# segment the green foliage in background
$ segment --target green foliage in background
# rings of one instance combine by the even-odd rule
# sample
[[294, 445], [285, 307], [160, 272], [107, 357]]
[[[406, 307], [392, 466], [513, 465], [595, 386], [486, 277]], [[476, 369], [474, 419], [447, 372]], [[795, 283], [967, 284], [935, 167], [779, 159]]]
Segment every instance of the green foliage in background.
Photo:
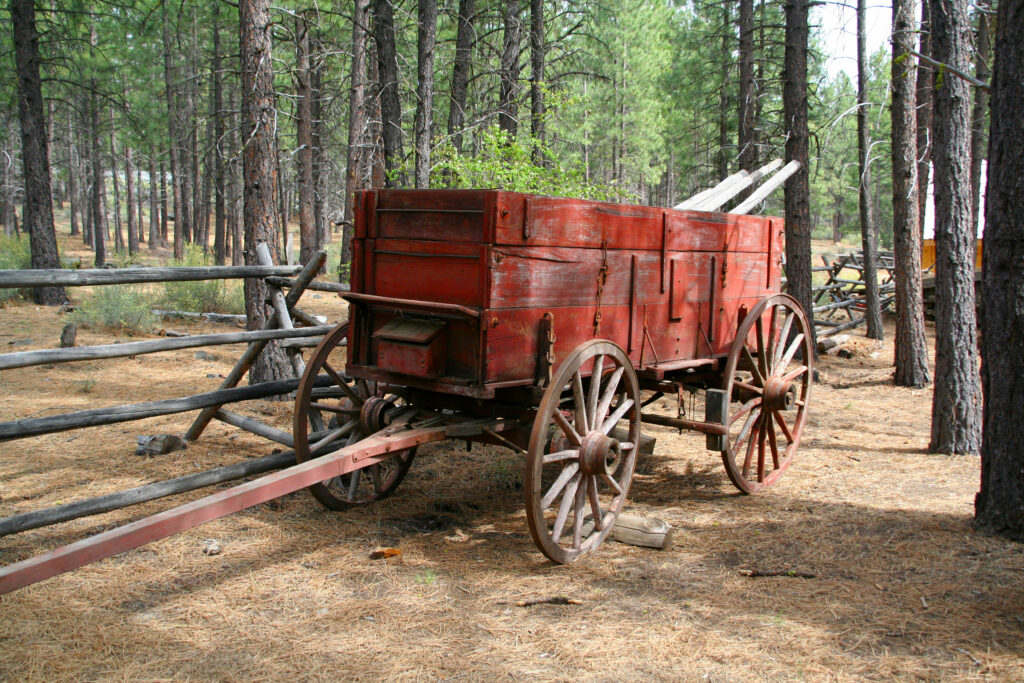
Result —
[[95, 288], [94, 293], [86, 299], [70, 316], [71, 321], [86, 327], [126, 333], [140, 333], [149, 332], [157, 326], [158, 320], [152, 311], [153, 305], [153, 298], [147, 290], [137, 285], [108, 285]]
[[[31, 256], [29, 239], [25, 236], [19, 238], [12, 236], [0, 235], [0, 270], [18, 270], [31, 268]], [[30, 290], [6, 289], [0, 289], [0, 302], [7, 301], [21, 297]]]
[[[203, 280], [199, 281], [169, 282], [162, 283], [163, 294], [159, 302], [162, 309], [191, 312], [241, 313], [245, 312], [242, 280]], [[212, 255], [204, 254], [200, 245], [186, 245], [184, 259], [171, 261], [171, 266], [186, 267], [197, 267], [213, 265]]]
[[[439, 148], [431, 180], [433, 186], [457, 188], [490, 188], [519, 192], [602, 200], [613, 200], [622, 194], [613, 184], [588, 182], [583, 168], [577, 164], [562, 165], [554, 154], [541, 143], [526, 135], [511, 139], [495, 125], [482, 132], [479, 138], [479, 149], [474, 156], [459, 155], [449, 144]], [[544, 159], [544, 166], [535, 165], [532, 160], [534, 147], [538, 147]]]

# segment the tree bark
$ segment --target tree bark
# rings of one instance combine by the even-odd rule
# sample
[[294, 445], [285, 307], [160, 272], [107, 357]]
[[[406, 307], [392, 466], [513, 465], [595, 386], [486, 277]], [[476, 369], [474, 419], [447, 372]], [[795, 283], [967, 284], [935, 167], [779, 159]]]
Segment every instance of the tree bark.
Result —
[[[974, 237], [972, 233], [970, 183], [970, 96], [967, 82], [943, 70], [937, 77], [934, 95], [934, 136], [936, 275], [936, 379], [933, 393], [931, 451], [963, 454], [978, 453], [981, 443], [981, 399], [978, 370], [974, 277]], [[931, 7], [933, 56], [937, 61], [966, 73], [969, 66], [968, 49], [971, 29], [966, 0], [934, 0]]]
[[502, 6], [504, 29], [503, 47], [500, 57], [500, 82], [498, 112], [499, 127], [511, 138], [516, 138], [518, 126], [518, 93], [519, 89], [521, 22], [519, 0], [505, 0]]
[[137, 227], [134, 214], [134, 199], [131, 164], [132, 154], [131, 147], [126, 146], [124, 156], [125, 182], [126, 224], [129, 254], [134, 254], [138, 251], [139, 245]]
[[325, 209], [326, 197], [324, 184], [328, 169], [324, 152], [325, 130], [323, 116], [324, 91], [322, 86], [325, 54], [324, 45], [318, 30], [311, 40], [311, 66], [312, 154], [313, 192], [314, 197], [313, 208], [313, 218], [317, 236], [317, 243], [322, 248], [332, 241], [332, 231], [328, 223]]
[[[244, 223], [245, 229], [245, 263], [252, 266], [258, 263], [256, 248], [259, 242], [266, 242], [273, 256], [279, 253], [275, 225], [277, 178], [277, 153], [274, 128], [277, 119], [276, 104], [274, 98], [269, 9], [269, 0], [245, 0], [239, 4], [240, 44], [242, 80], [243, 131], [246, 136], [243, 142]], [[275, 343], [270, 342], [250, 369], [250, 384], [282, 379], [291, 376], [291, 367], [284, 353]], [[245, 284], [247, 327], [251, 330], [262, 329], [272, 313], [266, 303], [269, 291], [262, 279], [248, 279]]]
[[313, 213], [315, 197], [313, 179], [312, 102], [312, 85], [311, 80], [309, 23], [304, 15], [297, 15], [295, 19], [296, 64], [295, 75], [296, 104], [295, 108], [297, 153], [296, 158], [298, 192], [299, 198], [299, 219], [300, 263], [305, 264], [314, 256], [321, 246], [317, 240], [317, 233]]
[[68, 165], [68, 186], [70, 225], [70, 236], [76, 236], [80, 234], [78, 213], [81, 209], [81, 204], [78, 193], [78, 166], [76, 162], [76, 150], [74, 141], [73, 120], [73, 114], [69, 103], [67, 115], [68, 133], [67, 143]]
[[[10, 9], [14, 42], [18, 89], [19, 113], [21, 128], [23, 171], [25, 188], [23, 222], [29, 235], [32, 269], [60, 267], [54, 224], [51, 189], [51, 177], [41, 85], [38, 37], [32, 0], [12, 0]], [[68, 300], [61, 287], [35, 289], [33, 295], [35, 303], [46, 305], [60, 305]]]
[[[920, 230], [923, 236], [930, 175], [933, 140], [932, 135], [933, 103], [934, 69], [930, 64], [922, 60], [917, 72], [917, 101], [917, 147], [919, 195], [918, 200]], [[932, 0], [922, 0], [919, 47], [917, 51], [926, 56], [931, 57], [932, 46], [931, 11]]]
[[135, 168], [136, 172], [137, 221], [137, 231], [138, 241], [140, 245], [145, 242], [144, 213], [144, 202], [141, 164], [136, 164]]
[[[989, 107], [989, 92], [986, 88], [976, 87], [972, 89], [974, 98], [972, 120], [971, 151], [971, 161], [972, 217], [973, 235], [978, 236], [979, 212], [981, 204], [981, 172], [986, 150], [986, 119]], [[975, 76], [979, 81], [989, 82], [991, 72], [989, 66], [990, 50], [989, 21], [985, 10], [989, 7], [983, 6], [977, 13], [977, 32], [975, 44], [976, 48], [974, 55]]]
[[862, 274], [865, 285], [865, 315], [867, 327], [866, 336], [873, 339], [881, 340], [884, 336], [882, 322], [876, 266], [877, 260], [877, 237], [871, 207], [870, 184], [870, 172], [868, 156], [868, 134], [867, 67], [865, 18], [866, 4], [865, 0], [857, 0], [857, 12], [858, 90], [857, 126], [859, 177], [859, 214], [863, 254], [863, 269]]
[[224, 265], [226, 254], [225, 176], [224, 148], [223, 81], [221, 55], [219, 10], [220, 3], [214, 3], [213, 30], [212, 76], [214, 119], [214, 141], [213, 150], [215, 195], [214, 226], [214, 260], [217, 265]]
[[[94, 76], [90, 80], [89, 108], [91, 144], [90, 144], [92, 168], [92, 246], [95, 255], [94, 262], [97, 267], [105, 266], [106, 248], [106, 237], [104, 225], [104, 204], [105, 190], [100, 151], [100, 139], [99, 106], [97, 100], [98, 87]], [[94, 50], [97, 40], [95, 25], [90, 30], [90, 54]]]
[[531, 132], [534, 146], [532, 152], [534, 165], [541, 166], [545, 163], [542, 149], [545, 133], [545, 105], [543, 89], [544, 79], [545, 45], [544, 22], [544, 0], [530, 0], [530, 11], [531, 17], [530, 40], [531, 73], [530, 86], [531, 110]]
[[[184, 245], [183, 226], [187, 226], [188, 221], [184, 216], [187, 212], [187, 203], [183, 202], [184, 196], [181, 178], [183, 171], [181, 160], [179, 117], [174, 66], [172, 59], [172, 51], [173, 45], [170, 28], [170, 18], [166, 0], [162, 0], [165, 92], [167, 104], [170, 166], [174, 228], [173, 235], [173, 254], [175, 259], [182, 259], [184, 255]], [[166, 202], [163, 220], [167, 219]], [[167, 239], [166, 228], [163, 232], [163, 239]]]
[[892, 86], [891, 127], [893, 206], [893, 238], [894, 242], [896, 323], [895, 342], [895, 382], [896, 386], [923, 387], [930, 382], [923, 310], [921, 262], [921, 236], [919, 223], [916, 149], [915, 71], [913, 58], [909, 52], [913, 47], [913, 16], [914, 0], [894, 0], [892, 11], [892, 44], [891, 80]]
[[166, 178], [165, 166], [162, 159], [159, 165], [159, 192], [160, 214], [160, 241], [163, 246], [166, 246], [168, 242], [168, 214]]
[[[786, 135], [786, 161], [800, 161], [801, 167], [787, 183], [784, 191], [786, 235], [786, 271], [788, 292], [795, 297], [810, 317], [811, 313], [811, 237], [810, 224], [808, 124], [807, 99], [807, 56], [809, 0], [785, 0], [785, 42], [783, 84], [783, 104]], [[808, 332], [814, 335], [813, 324]]]
[[125, 252], [126, 246], [125, 239], [123, 234], [120, 210], [120, 191], [118, 179], [119, 172], [118, 156], [114, 133], [115, 123], [113, 117], [113, 113], [111, 110], [110, 115], [110, 130], [109, 134], [110, 150], [110, 160], [111, 176], [114, 196], [114, 200], [115, 250], [121, 253]]
[[348, 282], [351, 254], [352, 227], [355, 191], [364, 188], [366, 148], [372, 144], [368, 134], [366, 79], [366, 26], [370, 0], [355, 0], [351, 41], [351, 88], [349, 94], [349, 115], [345, 197], [342, 227], [342, 241], [338, 266], [339, 281]]
[[451, 89], [451, 105], [449, 110], [448, 133], [456, 153], [461, 153], [463, 145], [463, 131], [465, 124], [468, 85], [473, 42], [473, 24], [476, 12], [474, 0], [459, 0], [458, 23]]
[[729, 107], [729, 75], [732, 62], [731, 33], [732, 22], [729, 2], [723, 2], [721, 6], [722, 16], [722, 30], [719, 59], [721, 72], [721, 84], [719, 94], [719, 136], [717, 156], [717, 174], [712, 185], [716, 184], [728, 176], [729, 121], [731, 114]]
[[1024, 87], [1019, 76], [1024, 72], [1024, 43], [1020, 39], [1019, 29], [1024, 23], [1024, 0], [999, 0], [996, 19], [995, 56], [991, 86], [991, 118], [988, 154], [985, 236], [983, 246], [982, 380], [984, 391], [984, 432], [981, 454], [981, 487], [975, 501], [976, 527], [1024, 542], [1024, 433], [1020, 429], [1024, 416], [1024, 296], [1024, 224], [1020, 219], [1024, 211], [1024, 128], [1020, 124], [1020, 115], [1024, 108]]
[[434, 52], [436, 42], [437, 4], [436, 0], [418, 0], [418, 4], [417, 107], [414, 121], [415, 145], [415, 167], [414, 180], [416, 188], [425, 189], [430, 187], [431, 147], [431, 137], [433, 122]]
[[372, 6], [374, 26], [374, 35], [377, 48], [378, 69], [385, 176], [384, 182], [386, 187], [403, 187], [408, 184], [404, 168], [404, 155], [402, 147], [401, 106], [398, 90], [398, 69], [392, 0], [373, 0]]
[[738, 139], [738, 165], [741, 170], [754, 171], [757, 165], [757, 153], [755, 135], [755, 110], [756, 98], [754, 74], [754, 13], [753, 0], [739, 0], [739, 105], [738, 118], [739, 122]]

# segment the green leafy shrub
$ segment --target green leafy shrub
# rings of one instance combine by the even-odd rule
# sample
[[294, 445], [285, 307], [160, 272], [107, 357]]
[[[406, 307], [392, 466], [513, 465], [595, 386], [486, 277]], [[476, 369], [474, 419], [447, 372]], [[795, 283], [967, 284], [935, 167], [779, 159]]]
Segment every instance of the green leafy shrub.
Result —
[[[179, 311], [229, 313], [245, 313], [242, 280], [203, 280], [201, 281], [167, 282], [162, 284], [163, 294], [160, 300], [160, 308]], [[200, 245], [186, 245], [185, 257], [181, 260], [175, 260], [170, 265], [181, 267], [196, 267], [213, 265], [211, 256], [204, 254]]]
[[70, 316], [71, 321], [88, 327], [129, 333], [150, 331], [157, 325], [158, 319], [152, 312], [153, 304], [152, 296], [137, 285], [109, 285], [96, 288], [93, 294], [85, 300]]
[[[479, 151], [472, 156], [458, 153], [450, 144], [442, 145], [436, 153], [436, 161], [432, 174], [431, 184], [435, 187], [474, 188], [489, 188], [520, 192], [600, 200], [613, 201], [622, 196], [621, 190], [612, 185], [588, 182], [582, 165], [563, 166], [545, 145], [529, 136], [511, 139], [496, 126], [484, 130], [481, 134]], [[543, 165], [538, 166], [532, 161], [535, 147], [544, 159]]]
[[[0, 235], [0, 270], [19, 270], [31, 268], [31, 256], [29, 240], [27, 236], [18, 237]], [[21, 297], [32, 290], [0, 289], [0, 302], [11, 300]]]

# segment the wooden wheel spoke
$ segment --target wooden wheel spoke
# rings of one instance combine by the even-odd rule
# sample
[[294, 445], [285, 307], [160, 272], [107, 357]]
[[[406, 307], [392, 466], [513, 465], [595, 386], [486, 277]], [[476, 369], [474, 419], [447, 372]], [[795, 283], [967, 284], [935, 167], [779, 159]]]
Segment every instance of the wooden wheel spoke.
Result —
[[324, 436], [315, 443], [308, 447], [311, 455], [315, 456], [323, 449], [341, 437], [353, 431], [359, 424], [358, 420], [352, 420], [341, 427], [331, 430]]
[[559, 409], [555, 409], [552, 413], [553, 420], [569, 440], [575, 446], [581, 446], [582, 438], [576, 431]]
[[791, 382], [807, 372], [808, 368], [806, 365], [801, 365], [796, 368], [782, 377], [781, 380], [784, 382]]
[[803, 333], [799, 333], [794, 338], [792, 342], [780, 361], [777, 367], [777, 373], [781, 373], [785, 371], [799, 347], [805, 336]]
[[759, 394], [763, 394], [763, 388], [759, 387], [749, 383], [738, 380], [734, 380], [733, 385], [754, 393]]
[[608, 412], [609, 408], [617, 393], [618, 386], [625, 369], [624, 367], [618, 367], [609, 378], [606, 384], [604, 392], [597, 407], [596, 414], [592, 424], [602, 424]]
[[592, 476], [587, 478], [587, 492], [590, 504], [592, 517], [594, 521], [595, 529], [601, 532], [604, 528], [604, 523], [603, 514], [601, 510], [597, 484], [597, 476]]
[[765, 340], [763, 327], [762, 316], [758, 315], [755, 321], [757, 352], [757, 366], [760, 371], [762, 378], [769, 376], [769, 372], [765, 350]]
[[760, 397], [756, 397], [751, 399], [744, 404], [728, 418], [728, 422], [729, 426], [761, 404], [762, 400]]
[[587, 403], [587, 414], [588, 424], [592, 425], [596, 428], [597, 423], [596, 414], [600, 388], [603, 373], [604, 355], [598, 355], [594, 357], [593, 366], [593, 370], [590, 380], [589, 393]]
[[765, 453], [766, 443], [767, 420], [761, 419], [757, 439], [758, 452], [757, 475], [757, 482], [764, 482]]
[[733, 446], [733, 450], [739, 450], [747, 438], [753, 426], [756, 425], [761, 413], [761, 409], [759, 407], [756, 411], [751, 410], [739, 433]]
[[614, 491], [617, 496], [622, 494], [623, 490], [617, 481], [611, 475], [607, 474], [601, 474], [601, 479]]
[[619, 443], [620, 449], [623, 452], [627, 452], [633, 450], [635, 447], [635, 443], [633, 442], [624, 441]]
[[574, 503], [582, 475], [577, 473], [569, 481], [568, 485], [563, 493], [558, 512], [551, 532], [551, 536], [557, 543], [563, 533], [568, 514]]
[[368, 468], [371, 481], [375, 492], [378, 493], [383, 490], [383, 484], [381, 475], [382, 463], [375, 463]]
[[572, 382], [572, 386], [574, 401], [574, 406], [575, 424], [581, 434], [585, 434], [590, 431], [582, 382], [582, 378], [579, 371], [573, 372]]
[[780, 363], [783, 351], [786, 347], [788, 337], [795, 315], [793, 312], [789, 312], [784, 323], [775, 347], [773, 354], [773, 367], [778, 367]]
[[600, 430], [603, 434], [608, 435], [618, 422], [634, 405], [634, 400], [626, 398], [607, 419], [602, 425]]
[[772, 359], [775, 346], [776, 336], [778, 329], [778, 318], [779, 306], [772, 306], [771, 310], [768, 335], [765, 348], [769, 355], [766, 358], [766, 365], [768, 369], [774, 367], [774, 363]]
[[770, 418], [765, 420], [765, 427], [767, 434], [772, 457], [773, 467], [776, 470], [780, 468], [780, 464], [778, 448], [777, 437], [773, 420]]
[[362, 471], [360, 468], [349, 473], [349, 483], [346, 496], [349, 501], [355, 501], [358, 489]]
[[543, 497], [541, 503], [542, 509], [546, 509], [564, 489], [571, 479], [578, 473], [579, 469], [578, 463], [570, 463], [564, 467], [555, 481]]
[[354, 390], [349, 385], [339, 373], [325, 360], [323, 364], [323, 368], [331, 378], [353, 402], [356, 405], [362, 406], [364, 399]]
[[358, 415], [361, 411], [351, 408], [347, 408], [325, 404], [317, 402], [313, 402], [309, 405], [311, 409], [339, 414], [352, 415]]
[[579, 457], [579, 450], [564, 450], [553, 453], [543, 455], [543, 463], [546, 464], [554, 463], [569, 460], [577, 460]]
[[742, 350], [743, 355], [748, 364], [754, 380], [759, 386], [764, 386], [765, 382], [765, 379], [759, 368], [758, 364], [753, 357], [748, 348], [745, 345]]
[[[756, 438], [751, 437], [747, 443], [747, 447], [742, 470], [744, 478], [747, 478], [753, 459], [753, 454]], [[760, 415], [758, 415], [753, 424], [753, 430], [760, 431]]]
[[794, 442], [794, 438], [790, 427], [787, 425], [783, 416], [780, 412], [777, 411], [773, 413], [775, 420], [784, 436], [790, 444]]
[[582, 544], [582, 535], [584, 524], [584, 512], [586, 505], [586, 485], [577, 487], [577, 492], [574, 504], [574, 518], [572, 544], [572, 549], [579, 549]]

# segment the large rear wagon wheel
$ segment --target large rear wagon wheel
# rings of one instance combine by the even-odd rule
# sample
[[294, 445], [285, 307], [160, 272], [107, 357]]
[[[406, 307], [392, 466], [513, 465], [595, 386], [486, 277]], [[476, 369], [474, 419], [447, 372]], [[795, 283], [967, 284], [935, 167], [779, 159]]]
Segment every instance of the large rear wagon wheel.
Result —
[[[598, 547], [612, 530], [618, 515], [625, 506], [635, 464], [640, 434], [640, 394], [636, 374], [626, 353], [611, 341], [595, 340], [580, 345], [564, 361], [543, 396], [533, 425], [527, 456], [526, 485], [526, 505], [529, 529], [537, 546], [546, 557], [558, 563], [569, 563]], [[617, 427], [629, 436], [621, 442], [609, 435]], [[591, 377], [583, 377], [592, 368]]]
[[756, 493], [776, 483], [790, 464], [796, 452], [806, 422], [811, 388], [813, 353], [806, 315], [796, 300], [785, 293], [763, 298], [740, 324], [726, 362], [723, 386], [729, 405], [727, 424], [729, 429], [722, 452], [723, 461], [730, 480], [744, 493]]
[[[343, 341], [347, 338], [348, 324], [342, 323], [324, 337], [313, 353], [297, 390], [293, 421], [293, 436], [296, 461], [300, 463], [331, 453], [356, 443], [388, 425], [390, 415], [402, 409], [401, 400], [393, 395], [387, 395], [374, 381], [354, 380], [343, 375], [345, 352]], [[349, 473], [310, 486], [308, 490], [327, 508], [341, 510], [374, 502], [392, 494], [407, 473], [415, 454], [415, 447], [397, 451], [390, 457]], [[330, 386], [315, 386], [319, 376], [328, 376], [331, 381]]]

